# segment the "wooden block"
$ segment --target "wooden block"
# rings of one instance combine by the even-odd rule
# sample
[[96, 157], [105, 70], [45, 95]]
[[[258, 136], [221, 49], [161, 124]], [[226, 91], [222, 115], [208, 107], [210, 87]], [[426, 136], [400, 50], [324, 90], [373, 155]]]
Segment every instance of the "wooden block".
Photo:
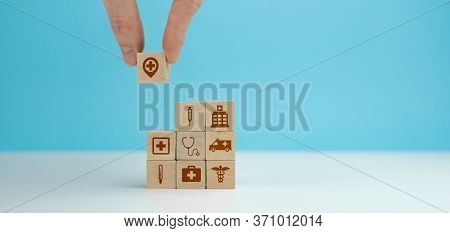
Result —
[[205, 152], [205, 140], [206, 132], [177, 132], [177, 150], [176, 154], [177, 160], [205, 160], [206, 157]]
[[157, 52], [153, 53], [138, 53], [137, 56], [138, 81], [141, 83], [168, 83], [170, 80], [170, 65], [167, 61], [164, 52]]
[[207, 189], [235, 189], [235, 161], [206, 161], [207, 168], [206, 172], [207, 176], [207, 186], [206, 184]]
[[236, 147], [235, 132], [206, 132], [206, 160], [235, 160]]
[[152, 189], [176, 189], [176, 161], [147, 161], [147, 188]]
[[175, 160], [176, 150], [176, 131], [149, 131], [147, 141], [147, 160]]
[[235, 124], [234, 101], [209, 101], [205, 103], [206, 117], [206, 131], [235, 131]]
[[178, 131], [205, 131], [205, 102], [178, 102], [176, 105], [176, 118], [175, 116], [176, 123], [176, 127]]
[[177, 180], [177, 189], [205, 189], [205, 183], [206, 185], [205, 178], [206, 178], [205, 173], [205, 161], [176, 161], [177, 166], [176, 170]]

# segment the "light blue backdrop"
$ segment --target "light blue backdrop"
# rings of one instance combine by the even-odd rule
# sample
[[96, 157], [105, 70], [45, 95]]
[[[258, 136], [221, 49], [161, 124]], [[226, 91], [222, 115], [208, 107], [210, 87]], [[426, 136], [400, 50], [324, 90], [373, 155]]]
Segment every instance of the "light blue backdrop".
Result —
[[[145, 144], [145, 134], [138, 131], [137, 86], [135, 68], [128, 68], [116, 57], [44, 23], [44, 21], [102, 48], [119, 54], [102, 2], [89, 0], [58, 1], [0, 0], [0, 35], [0, 150], [128, 150]], [[312, 132], [284, 132], [288, 135], [312, 147], [323, 150], [450, 150], [450, 3], [443, 7], [415, 19], [311, 69], [293, 78], [291, 82], [309, 82], [313, 85], [303, 106]], [[174, 82], [190, 82], [197, 84], [207, 81], [224, 82], [258, 82], [265, 83], [281, 79], [389, 29], [446, 1], [442, 0], [375, 0], [371, 1], [349, 0], [318, 0], [250, 1], [232, 0], [220, 1], [207, 0], [192, 24], [180, 60], [171, 70]], [[138, 1], [145, 27], [146, 51], [161, 50], [161, 41], [170, 1]], [[238, 127], [237, 135], [239, 150], [301, 150], [305, 148], [276, 133], [266, 131], [246, 132]], [[2, 2], [8, 2], [16, 11]]]

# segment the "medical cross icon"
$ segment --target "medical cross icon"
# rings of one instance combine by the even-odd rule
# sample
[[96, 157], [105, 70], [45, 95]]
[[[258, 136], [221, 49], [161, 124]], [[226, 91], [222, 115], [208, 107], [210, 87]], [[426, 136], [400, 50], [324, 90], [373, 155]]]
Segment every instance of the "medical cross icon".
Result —
[[152, 140], [152, 153], [155, 155], [166, 155], [170, 154], [170, 138], [168, 137], [154, 137]]
[[155, 75], [158, 70], [159, 66], [158, 60], [152, 57], [150, 57], [146, 59], [145, 60], [143, 63], [143, 69], [146, 74], [151, 78]]
[[162, 142], [163, 141], [158, 141], [160, 142], [155, 146], [160, 150], [158, 151], [162, 151], [166, 146], [167, 145]]
[[201, 168], [198, 168], [194, 166], [189, 166], [187, 167], [182, 169], [182, 182], [201, 182]]
[[188, 176], [190, 180], [192, 180], [196, 177], [196, 173], [195, 175], [194, 173], [191, 169], [191, 172], [190, 170], [188, 175], [187, 173], [187, 178]]
[[151, 60], [146, 64], [146, 68], [150, 71], [152, 71], [156, 66], [156, 64]]

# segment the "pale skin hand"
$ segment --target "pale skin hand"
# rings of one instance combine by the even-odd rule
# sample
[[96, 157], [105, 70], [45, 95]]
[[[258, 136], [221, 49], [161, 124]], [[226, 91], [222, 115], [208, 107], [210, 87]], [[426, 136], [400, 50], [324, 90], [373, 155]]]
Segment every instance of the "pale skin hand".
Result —
[[[144, 47], [144, 36], [142, 23], [140, 18], [136, 0], [103, 0], [110, 20], [113, 31], [121, 49], [123, 58], [126, 64], [132, 66], [136, 65], [137, 57], [137, 53], [142, 52]], [[184, 41], [188, 27], [194, 15], [202, 4], [203, 0], [174, 0], [169, 15], [163, 38], [163, 48], [166, 55], [166, 58], [169, 63], [175, 63], [180, 55], [180, 51]]]

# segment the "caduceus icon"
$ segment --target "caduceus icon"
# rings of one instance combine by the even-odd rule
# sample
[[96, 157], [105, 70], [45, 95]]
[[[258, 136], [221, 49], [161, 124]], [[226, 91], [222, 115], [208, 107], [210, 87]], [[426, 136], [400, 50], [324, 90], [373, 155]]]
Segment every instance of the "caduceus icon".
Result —
[[228, 167], [224, 167], [220, 165], [221, 166], [216, 167], [212, 167], [211, 170], [216, 171], [216, 172], [218, 179], [218, 183], [222, 183], [224, 182], [225, 172], [226, 171], [230, 170], [230, 168]]

